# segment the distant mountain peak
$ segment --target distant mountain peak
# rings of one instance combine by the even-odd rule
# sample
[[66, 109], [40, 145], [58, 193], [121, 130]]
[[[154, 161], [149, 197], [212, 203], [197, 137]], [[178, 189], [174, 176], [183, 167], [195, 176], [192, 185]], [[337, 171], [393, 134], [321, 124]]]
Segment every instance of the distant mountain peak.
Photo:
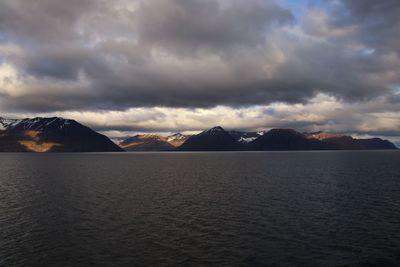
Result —
[[203, 132], [197, 135], [191, 136], [183, 145], [179, 147], [179, 150], [188, 151], [226, 151], [239, 150], [241, 149], [240, 145], [234, 137], [227, 132], [221, 127], [217, 126]]
[[205, 131], [204, 131], [200, 134], [206, 134], [211, 135], [223, 133], [227, 132], [220, 126], [217, 126], [215, 127], [214, 127]]

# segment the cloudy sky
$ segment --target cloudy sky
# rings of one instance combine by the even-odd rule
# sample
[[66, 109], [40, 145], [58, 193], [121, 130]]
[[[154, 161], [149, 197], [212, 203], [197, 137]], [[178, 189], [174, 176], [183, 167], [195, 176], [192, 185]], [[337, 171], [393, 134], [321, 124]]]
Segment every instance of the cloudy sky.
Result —
[[139, 132], [196, 131], [218, 125], [231, 129], [253, 130], [286, 127], [304, 131], [324, 130], [328, 131], [380, 136], [396, 141], [400, 133], [400, 0], [328, 0], [324, 1], [290, 0], [22, 0], [0, 0], [0, 114], [4, 117], [17, 118], [37, 116], [59, 116], [76, 119], [113, 137]]

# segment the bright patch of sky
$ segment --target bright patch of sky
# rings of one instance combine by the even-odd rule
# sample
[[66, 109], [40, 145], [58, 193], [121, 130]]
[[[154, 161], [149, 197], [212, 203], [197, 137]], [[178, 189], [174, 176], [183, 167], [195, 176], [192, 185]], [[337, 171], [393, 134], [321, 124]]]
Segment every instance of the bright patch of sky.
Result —
[[282, 0], [282, 5], [287, 7], [291, 10], [293, 14], [296, 18], [297, 19], [301, 18], [302, 14], [303, 14], [307, 7], [312, 6], [323, 6], [324, 4], [322, 0]]
[[376, 50], [371, 48], [366, 48], [368, 49], [364, 49], [363, 52], [364, 55], [370, 55], [374, 54]]

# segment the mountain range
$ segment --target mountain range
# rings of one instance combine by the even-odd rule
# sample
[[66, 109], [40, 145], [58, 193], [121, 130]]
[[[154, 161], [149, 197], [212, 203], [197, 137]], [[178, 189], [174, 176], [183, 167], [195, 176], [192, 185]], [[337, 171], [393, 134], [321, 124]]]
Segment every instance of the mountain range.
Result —
[[250, 132], [228, 131], [219, 126], [204, 131], [195, 135], [186, 135], [179, 133], [168, 136], [163, 136], [155, 134], [142, 134], [124, 139], [116, 145], [110, 139], [75, 121], [56, 117], [52, 118], [39, 118], [16, 120], [5, 119], [0, 117], [0, 152], [111, 152], [134, 151], [269, 151], [302, 150], [358, 150], [397, 149], [395, 145], [389, 141], [378, 138], [364, 139], [357, 139], [349, 135], [320, 132], [308, 133], [301, 133], [291, 129], [274, 129], [267, 131]]
[[388, 141], [377, 138], [367, 139], [356, 139], [348, 135], [344, 135], [330, 134], [321, 132], [313, 133], [301, 133], [291, 129], [273, 129], [269, 131], [254, 132], [248, 133], [234, 131], [228, 132], [218, 126], [197, 135], [192, 136], [181, 146], [177, 148], [178, 150], [201, 151], [226, 151], [237, 150], [260, 151], [310, 150], [358, 150], [391, 149], [397, 149], [395, 145]]

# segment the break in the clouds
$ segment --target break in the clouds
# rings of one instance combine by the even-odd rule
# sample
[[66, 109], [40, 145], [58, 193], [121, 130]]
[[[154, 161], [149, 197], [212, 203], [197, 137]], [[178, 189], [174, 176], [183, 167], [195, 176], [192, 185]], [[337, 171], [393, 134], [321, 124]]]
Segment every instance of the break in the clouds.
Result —
[[[83, 120], [100, 129], [109, 130], [109, 120], [116, 119], [115, 130], [170, 130], [174, 127], [185, 130], [195, 130], [217, 123], [233, 128], [250, 129], [272, 127], [328, 128], [335, 131], [394, 133], [399, 130], [400, 74], [400, 2], [396, 0], [336, 0], [313, 3], [304, 2], [301, 9], [298, 1], [248, 0], [81, 0], [77, 1], [39, 0], [0, 0], [0, 111], [11, 116], [23, 116], [27, 114], [64, 114]], [[328, 105], [322, 115], [314, 102], [322, 96], [332, 99], [341, 109]], [[297, 114], [299, 105], [306, 107], [300, 120]], [[158, 117], [155, 124], [152, 115]]]

